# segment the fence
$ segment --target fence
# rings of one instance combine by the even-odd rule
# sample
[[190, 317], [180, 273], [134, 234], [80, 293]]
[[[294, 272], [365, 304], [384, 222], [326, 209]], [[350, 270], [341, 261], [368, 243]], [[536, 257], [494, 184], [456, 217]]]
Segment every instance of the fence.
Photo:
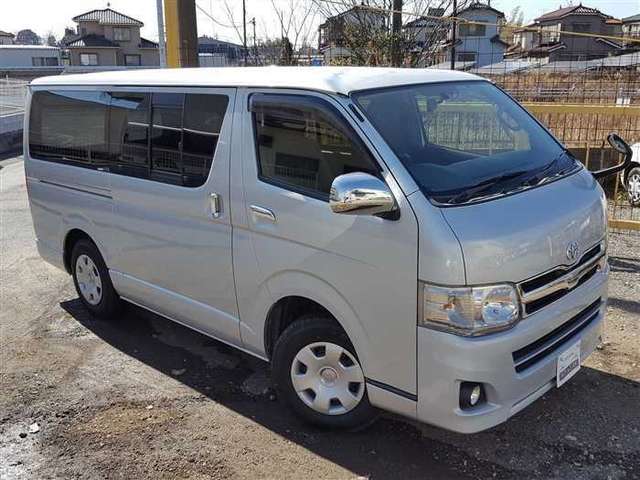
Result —
[[27, 81], [4, 78], [5, 79], [0, 78], [0, 117], [10, 115], [23, 113], [26, 91]]

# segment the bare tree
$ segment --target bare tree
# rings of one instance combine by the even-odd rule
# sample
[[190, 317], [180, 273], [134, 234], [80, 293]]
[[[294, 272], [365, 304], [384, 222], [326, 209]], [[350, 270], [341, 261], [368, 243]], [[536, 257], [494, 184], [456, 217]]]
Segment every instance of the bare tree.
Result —
[[[364, 3], [359, 0], [313, 0], [318, 6], [320, 13], [328, 19], [321, 27], [321, 41], [327, 48], [340, 47], [340, 58], [332, 58], [331, 63], [367, 65], [391, 65], [391, 51], [394, 39], [390, 20], [393, 2], [389, 0], [370, 0]], [[405, 0], [402, 11], [403, 25], [400, 42], [402, 64], [409, 66], [421, 66], [435, 63], [436, 53], [446, 39], [451, 26], [452, 0]], [[458, 0], [458, 9], [464, 8], [473, 0]]]

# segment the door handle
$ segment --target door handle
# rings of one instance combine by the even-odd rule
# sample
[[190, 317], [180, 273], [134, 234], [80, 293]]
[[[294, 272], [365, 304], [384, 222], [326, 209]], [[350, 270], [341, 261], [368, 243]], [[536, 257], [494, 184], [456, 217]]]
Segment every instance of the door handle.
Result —
[[250, 208], [254, 215], [257, 217], [268, 220], [272, 222], [276, 222], [276, 217], [274, 213], [270, 209], [266, 208], [256, 205], [250, 205]]
[[211, 193], [210, 196], [210, 202], [211, 214], [213, 218], [219, 218], [221, 214], [221, 198], [219, 194], [215, 193]]

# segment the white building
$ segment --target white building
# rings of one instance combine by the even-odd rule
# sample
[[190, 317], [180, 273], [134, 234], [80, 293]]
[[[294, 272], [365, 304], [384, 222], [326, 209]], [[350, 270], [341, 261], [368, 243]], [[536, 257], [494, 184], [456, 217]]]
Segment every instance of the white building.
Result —
[[45, 67], [55, 67], [61, 65], [61, 58], [60, 49], [56, 47], [37, 45], [0, 45], [0, 68], [22, 68]]

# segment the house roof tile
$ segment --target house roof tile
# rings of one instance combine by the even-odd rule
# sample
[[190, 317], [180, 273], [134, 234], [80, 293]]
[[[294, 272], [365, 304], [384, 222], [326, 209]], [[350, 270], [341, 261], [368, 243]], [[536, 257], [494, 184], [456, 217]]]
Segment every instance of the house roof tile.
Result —
[[558, 9], [554, 11], [548, 12], [535, 19], [536, 22], [554, 20], [558, 20], [570, 15], [593, 15], [600, 16], [604, 18], [612, 18], [612, 17], [603, 13], [599, 9], [588, 7], [581, 4], [575, 6], [570, 6]]
[[130, 25], [142, 27], [144, 23], [138, 20], [111, 9], [107, 8], [102, 10], [98, 9], [84, 13], [73, 18], [73, 21], [77, 22], [88, 21], [98, 22], [99, 24], [120, 25]]
[[69, 48], [98, 47], [115, 48], [119, 48], [118, 44], [108, 39], [101, 35], [93, 34], [86, 34], [88, 35], [81, 36], [69, 42], [66, 46]]

